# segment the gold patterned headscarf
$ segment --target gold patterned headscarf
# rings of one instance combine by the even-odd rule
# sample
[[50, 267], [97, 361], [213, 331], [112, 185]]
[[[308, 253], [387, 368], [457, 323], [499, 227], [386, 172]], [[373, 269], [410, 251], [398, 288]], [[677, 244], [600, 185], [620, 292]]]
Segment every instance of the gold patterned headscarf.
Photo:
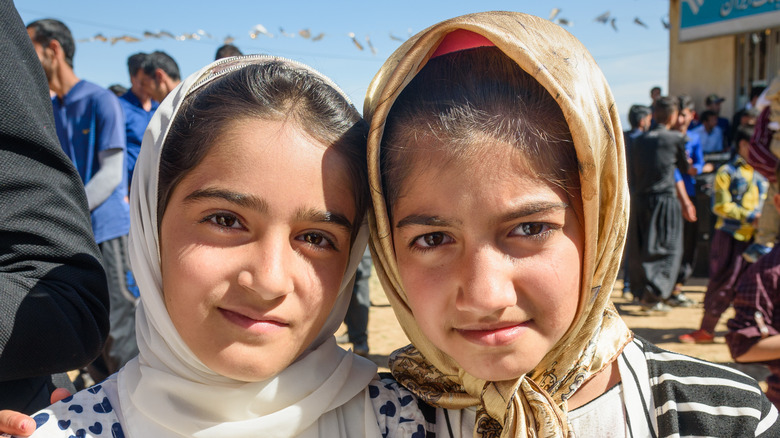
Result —
[[[481, 437], [537, 436], [564, 437], [569, 435], [566, 401], [581, 384], [614, 360], [632, 335], [609, 300], [620, 263], [627, 225], [628, 203], [623, 137], [615, 102], [603, 74], [582, 44], [562, 28], [544, 19], [516, 12], [485, 12], [457, 17], [432, 26], [409, 39], [388, 59], [370, 84], [364, 107], [364, 116], [370, 123], [368, 162], [373, 208], [369, 218], [372, 235], [371, 246], [378, 275], [397, 317], [413, 345], [395, 352], [391, 360], [391, 370], [398, 380], [429, 404], [450, 409], [477, 406], [477, 420], [473, 435]], [[392, 230], [383, 193], [380, 171], [380, 147], [387, 115], [396, 98], [428, 61], [446, 35], [460, 28], [483, 36], [537, 80], [559, 104], [570, 130], [579, 164], [585, 240], [579, 305], [574, 321], [562, 338], [532, 371], [516, 380], [489, 382], [470, 375], [426, 338], [414, 318], [399, 273], [393, 246]]]

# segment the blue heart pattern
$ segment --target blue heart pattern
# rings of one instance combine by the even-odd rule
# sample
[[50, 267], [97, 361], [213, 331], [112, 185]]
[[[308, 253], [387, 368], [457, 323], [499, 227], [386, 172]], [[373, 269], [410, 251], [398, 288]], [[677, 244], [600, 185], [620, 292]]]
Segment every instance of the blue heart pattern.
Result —
[[93, 410], [97, 413], [109, 413], [112, 411], [112, 407], [107, 397], [104, 397], [102, 402], [98, 403], [93, 406]]
[[389, 401], [388, 401], [382, 407], [381, 406], [379, 411], [380, 413], [389, 417], [394, 417], [396, 413], [396, 408], [395, 404]]
[[117, 422], [112, 425], [111, 430], [112, 434], [112, 438], [123, 438], [125, 437], [122, 429], [120, 424]]
[[33, 419], [36, 423], [36, 429], [41, 427], [41, 426], [47, 422], [50, 417], [49, 414], [45, 413], [39, 413], [33, 417]]
[[99, 422], [95, 422], [93, 426], [89, 426], [88, 428], [91, 433], [98, 435], [102, 433], [103, 428], [101, 423]]
[[84, 438], [86, 437], [86, 433], [85, 429], [78, 429], [75, 435], [70, 435], [69, 438]]
[[[104, 435], [103, 431], [108, 432], [110, 423], [110, 438], [124, 438], [124, 432], [114, 416], [104, 417], [96, 417], [85, 410], [84, 402], [96, 398], [83, 393], [74, 399], [79, 401], [73, 404], [74, 396], [70, 396], [57, 404], [60, 408], [55, 408], [56, 415], [45, 412], [38, 413], [32, 418], [36, 423], [38, 430], [51, 419], [55, 421], [58, 429], [66, 433], [68, 438], [104, 437], [109, 438], [108, 433]], [[108, 397], [102, 397], [101, 401], [92, 405], [92, 411], [98, 414], [108, 414], [114, 411]], [[88, 393], [96, 395], [99, 400], [102, 395], [100, 384], [87, 389]]]

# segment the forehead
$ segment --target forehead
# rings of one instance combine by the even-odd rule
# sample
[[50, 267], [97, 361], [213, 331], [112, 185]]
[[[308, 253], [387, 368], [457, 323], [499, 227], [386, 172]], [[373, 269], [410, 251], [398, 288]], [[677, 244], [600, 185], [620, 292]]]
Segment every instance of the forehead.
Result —
[[346, 161], [335, 149], [312, 137], [294, 123], [256, 118], [248, 118], [227, 123], [214, 139], [212, 144], [202, 161], [193, 171], [238, 180], [242, 178], [262, 179], [271, 182], [282, 191], [291, 184], [293, 179], [307, 185], [308, 190], [321, 193], [331, 191], [351, 194], [353, 188], [351, 182]]

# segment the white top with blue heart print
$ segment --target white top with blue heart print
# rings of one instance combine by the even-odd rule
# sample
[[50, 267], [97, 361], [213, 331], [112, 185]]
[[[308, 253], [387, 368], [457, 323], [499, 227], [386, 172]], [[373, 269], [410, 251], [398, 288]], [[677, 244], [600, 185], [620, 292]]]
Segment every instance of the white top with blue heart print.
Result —
[[116, 373], [101, 383], [77, 393], [34, 414], [33, 418], [36, 422], [37, 428], [32, 437], [37, 438], [53, 437], [60, 438], [124, 438], [125, 434], [122, 428], [120, 414], [113, 406], [119, 406], [117, 388]]

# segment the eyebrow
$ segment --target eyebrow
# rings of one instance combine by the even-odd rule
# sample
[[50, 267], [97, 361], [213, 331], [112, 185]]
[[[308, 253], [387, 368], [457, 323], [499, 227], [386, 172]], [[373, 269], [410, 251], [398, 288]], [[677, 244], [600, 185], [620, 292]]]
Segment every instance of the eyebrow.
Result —
[[549, 212], [555, 210], [561, 210], [570, 207], [566, 202], [552, 202], [540, 201], [538, 202], [533, 202], [523, 205], [519, 208], [508, 213], [501, 218], [500, 222], [506, 222], [535, 214]]
[[[221, 199], [237, 205], [243, 207], [252, 209], [260, 213], [267, 213], [270, 209], [268, 203], [265, 199], [251, 195], [215, 188], [207, 188], [196, 190], [184, 198], [184, 201], [188, 203], [204, 199]], [[352, 224], [345, 215], [336, 212], [326, 211], [314, 208], [303, 208], [296, 211], [295, 216], [295, 220], [327, 223], [332, 223], [350, 232], [354, 229]]]
[[[542, 201], [524, 204], [520, 208], [516, 209], [501, 217], [499, 222], [506, 222], [529, 216], [535, 214], [556, 210], [568, 208], [569, 204], [562, 202], [546, 202]], [[417, 225], [439, 227], [450, 227], [459, 225], [461, 221], [444, 219], [438, 216], [419, 214], [412, 214], [398, 221], [395, 227], [400, 228], [413, 225]]]
[[331, 223], [340, 227], [351, 233], [353, 229], [353, 225], [347, 218], [345, 215], [336, 212], [319, 210], [315, 208], [310, 208], [308, 209], [301, 209], [296, 212], [295, 219], [299, 221], [307, 221], [316, 222]]
[[221, 199], [237, 205], [243, 207], [252, 209], [262, 213], [267, 213], [269, 210], [268, 202], [263, 199], [252, 195], [215, 188], [205, 188], [196, 190], [185, 197], [184, 202], [187, 203], [198, 201], [204, 199]]
[[396, 228], [400, 228], [412, 225], [418, 225], [440, 227], [451, 227], [460, 224], [460, 221], [451, 221], [435, 216], [419, 214], [414, 214], [405, 217], [396, 224]]

